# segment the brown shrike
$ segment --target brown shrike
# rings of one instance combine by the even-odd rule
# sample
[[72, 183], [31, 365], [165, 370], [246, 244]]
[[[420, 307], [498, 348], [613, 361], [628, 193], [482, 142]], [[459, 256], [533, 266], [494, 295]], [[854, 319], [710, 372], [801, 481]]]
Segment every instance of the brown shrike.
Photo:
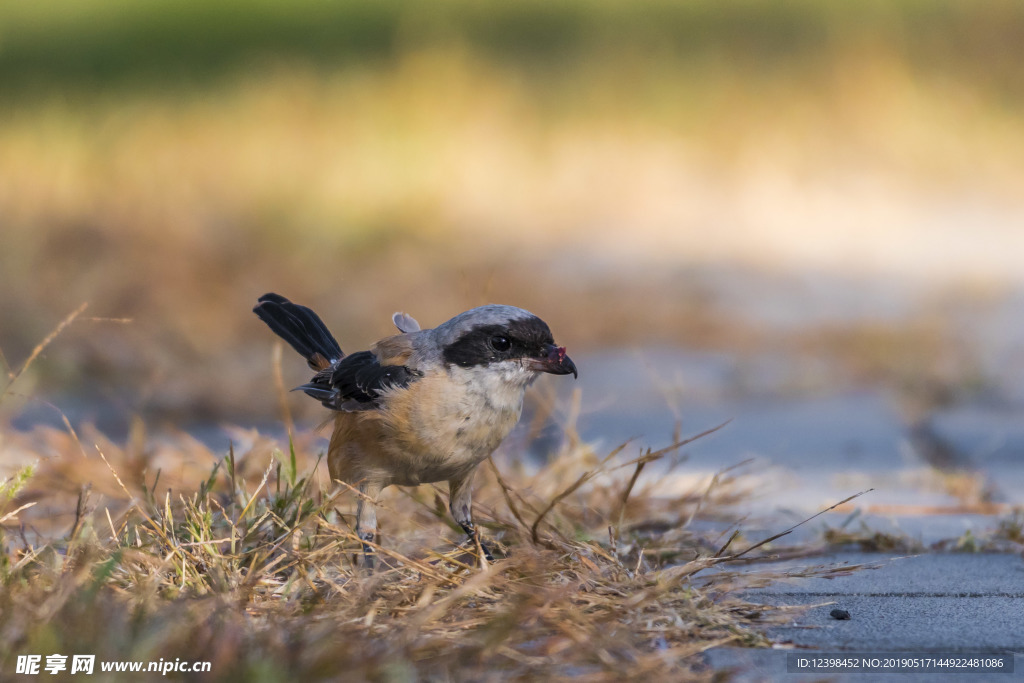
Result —
[[[415, 319], [398, 312], [392, 318], [401, 333], [378, 341], [370, 350], [345, 355], [316, 312], [271, 292], [261, 297], [254, 310], [258, 317], [302, 355], [317, 374], [299, 389], [336, 412], [328, 453], [329, 476], [358, 488], [362, 495], [357, 503], [356, 530], [362, 541], [375, 541], [377, 524], [374, 502], [383, 488], [393, 484], [407, 486], [448, 481], [451, 514], [475, 544], [480, 542], [472, 518], [471, 483], [477, 466], [494, 451], [520, 418], [525, 390], [541, 372], [577, 376], [577, 369], [562, 347], [556, 346], [547, 323], [527, 311], [507, 305], [487, 305], [464, 312], [433, 329], [421, 330]], [[480, 545], [486, 557], [492, 559], [484, 544]]]

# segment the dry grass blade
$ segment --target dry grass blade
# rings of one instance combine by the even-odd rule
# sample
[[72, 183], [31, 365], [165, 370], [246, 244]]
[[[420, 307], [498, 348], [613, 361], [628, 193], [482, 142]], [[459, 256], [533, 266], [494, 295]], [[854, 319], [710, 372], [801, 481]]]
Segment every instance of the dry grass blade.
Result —
[[270, 462], [257, 488], [249, 498], [249, 499], [238, 516], [239, 519], [243, 519], [248, 511], [256, 500], [259, 494], [267, 484], [271, 473], [273, 470], [275, 462], [272, 456]]
[[[627, 441], [612, 450], [600, 463], [598, 467], [591, 471], [584, 472], [575, 482], [551, 499], [547, 505], [538, 515], [530, 528], [532, 541], [535, 545], [540, 544], [538, 531], [540, 524], [556, 505], [574, 492], [581, 486], [604, 472], [604, 468], [607, 463], [625, 449], [629, 442]], [[671, 449], [665, 449], [659, 453], [666, 452]], [[642, 460], [645, 456], [637, 460]]]
[[703, 570], [721, 563], [738, 560], [752, 551], [788, 535], [801, 526], [834, 509], [874, 490], [875, 489], [867, 489], [846, 498], [822, 510], [779, 533], [775, 534], [753, 544], [741, 551], [730, 555], [722, 556], [722, 554], [736, 537], [738, 532], [734, 532], [728, 541], [714, 556], [698, 558], [678, 567], [672, 567], [661, 572], [663, 579], [674, 580], [690, 577]]
[[487, 461], [490, 468], [501, 491], [506, 504], [516, 521], [520, 524], [521, 528], [525, 529], [529, 526], [519, 510], [518, 506], [512, 498], [514, 491], [501, 475], [500, 472], [494, 463], [492, 457], [488, 457]]
[[11, 391], [8, 395], [34, 402], [47, 406], [57, 413], [60, 417], [65, 428], [78, 447], [78, 449], [82, 456], [87, 456], [85, 449], [76, 431], [67, 416], [65, 412], [53, 403], [38, 397], [26, 395]]
[[30, 368], [33, 363], [55, 338], [82, 313], [88, 308], [88, 302], [83, 302], [78, 308], [73, 311], [62, 320], [40, 343], [35, 346], [30, 354], [18, 370], [13, 372], [8, 371], [8, 376], [9, 382], [0, 393], [0, 399], [7, 395], [10, 388], [17, 380], [21, 376]]
[[[621, 469], [635, 464], [652, 462], [661, 459], [666, 455], [700, 439], [708, 436], [722, 429], [732, 422], [732, 418], [716, 426], [699, 433], [697, 435], [675, 442], [656, 451], [652, 452], [650, 450], [646, 453], [634, 459], [628, 461], [612, 469]], [[625, 444], [616, 449], [606, 460], [615, 455], [624, 448]]]
[[541, 543], [539, 537], [539, 526], [549, 512], [562, 500], [570, 495], [586, 482], [589, 481], [600, 473], [596, 470], [591, 472], [586, 472], [579, 477], [576, 481], [553, 498], [548, 504], [539, 514], [531, 526], [530, 530], [532, 542], [538, 545]]
[[7, 513], [0, 518], [0, 524], [17, 518], [18, 513], [22, 511], [31, 508], [37, 504], [36, 500], [25, 504]]
[[285, 387], [281, 363], [282, 361], [283, 344], [279, 341], [275, 341], [272, 348], [272, 360], [273, 378], [276, 392], [278, 396], [279, 406], [290, 442], [294, 436], [294, 424], [288, 399], [288, 393]]
[[792, 526], [783, 532], [776, 534], [754, 544], [740, 552], [725, 558], [727, 560], [737, 559], [754, 550], [789, 534], [796, 529], [818, 517], [874, 490], [875, 489], [871, 488], [852, 495], [828, 507]]
[[730, 535], [728, 539], [719, 549], [714, 556], [715, 558], [721, 557], [724, 552], [730, 547], [733, 542], [740, 534], [740, 530], [736, 528]]
[[642, 461], [637, 463], [633, 473], [623, 492], [619, 507], [615, 529], [615, 537], [619, 535], [624, 517], [627, 504], [632, 491], [642, 472], [646, 465], [646, 461]]
[[[627, 441], [612, 450], [601, 462], [598, 467], [591, 471], [585, 472], [572, 484], [553, 498], [541, 512], [530, 527], [532, 541], [535, 545], [541, 543], [539, 536], [539, 525], [555, 506], [582, 486], [596, 477], [606, 472], [605, 465], [629, 445]], [[686, 445], [720, 430], [729, 424], [730, 420], [717, 426], [653, 452], [649, 450], [642, 455], [612, 469], [617, 470], [634, 464], [639, 468], [634, 476], [639, 477], [639, 471], [648, 463], [661, 459], [666, 455]], [[633, 488], [631, 483], [626, 495]]]

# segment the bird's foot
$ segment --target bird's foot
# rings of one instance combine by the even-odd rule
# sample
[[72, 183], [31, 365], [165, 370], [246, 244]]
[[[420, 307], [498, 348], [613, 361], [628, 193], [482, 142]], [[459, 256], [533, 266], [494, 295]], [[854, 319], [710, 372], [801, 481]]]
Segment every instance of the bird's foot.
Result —
[[368, 570], [372, 571], [375, 567], [376, 551], [372, 544], [376, 538], [375, 532], [359, 532], [358, 535], [362, 543], [363, 567]]
[[488, 547], [482, 540], [478, 532], [472, 523], [460, 524], [469, 538], [459, 546], [461, 547], [468, 546], [471, 551], [475, 552], [487, 562], [494, 563], [494, 558]]

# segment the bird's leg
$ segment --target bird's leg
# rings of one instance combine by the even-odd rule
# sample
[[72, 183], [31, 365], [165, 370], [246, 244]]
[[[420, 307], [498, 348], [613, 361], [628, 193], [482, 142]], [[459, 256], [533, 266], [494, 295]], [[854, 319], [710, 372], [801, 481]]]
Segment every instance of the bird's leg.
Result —
[[358, 486], [359, 494], [356, 512], [356, 532], [361, 541], [365, 566], [371, 570], [374, 566], [374, 558], [375, 550], [370, 544], [377, 540], [377, 529], [376, 502], [381, 490], [379, 485], [364, 484]]
[[462, 478], [449, 480], [450, 510], [453, 517], [466, 533], [473, 547], [478, 548], [484, 559], [492, 563], [494, 559], [486, 545], [482, 541], [472, 519], [472, 473]]

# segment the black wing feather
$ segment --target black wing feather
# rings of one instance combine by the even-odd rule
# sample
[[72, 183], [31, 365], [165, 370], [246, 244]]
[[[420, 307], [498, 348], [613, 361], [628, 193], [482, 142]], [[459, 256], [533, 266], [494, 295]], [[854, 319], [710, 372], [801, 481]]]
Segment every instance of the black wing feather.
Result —
[[290, 344], [313, 367], [317, 367], [318, 355], [329, 362], [335, 362], [343, 357], [343, 353], [337, 341], [317, 314], [309, 308], [293, 303], [283, 296], [273, 293], [268, 293], [259, 298], [257, 306], [253, 310], [272, 330]]
[[[369, 350], [345, 356], [338, 343], [317, 314], [307, 307], [296, 304], [276, 293], [268, 293], [259, 298], [257, 306], [253, 309], [257, 316], [307, 360], [311, 367], [320, 370], [309, 383], [296, 387], [329, 408], [336, 410], [354, 410], [377, 408], [377, 400], [386, 389], [405, 386], [423, 374], [406, 366], [394, 365], [381, 365], [377, 356]], [[331, 365], [324, 368], [325, 361]]]
[[378, 399], [383, 392], [392, 388], [404, 388], [423, 374], [406, 366], [390, 365], [381, 365], [376, 355], [369, 351], [362, 351], [347, 356], [329, 369], [318, 373], [312, 381], [295, 388], [320, 401], [325, 406], [338, 411], [366, 410], [378, 407]]
[[364, 403], [374, 402], [384, 390], [395, 387], [404, 387], [421, 374], [405, 366], [395, 365], [381, 365], [377, 356], [370, 351], [363, 351], [350, 355], [334, 366], [330, 379], [331, 384], [344, 398]]

